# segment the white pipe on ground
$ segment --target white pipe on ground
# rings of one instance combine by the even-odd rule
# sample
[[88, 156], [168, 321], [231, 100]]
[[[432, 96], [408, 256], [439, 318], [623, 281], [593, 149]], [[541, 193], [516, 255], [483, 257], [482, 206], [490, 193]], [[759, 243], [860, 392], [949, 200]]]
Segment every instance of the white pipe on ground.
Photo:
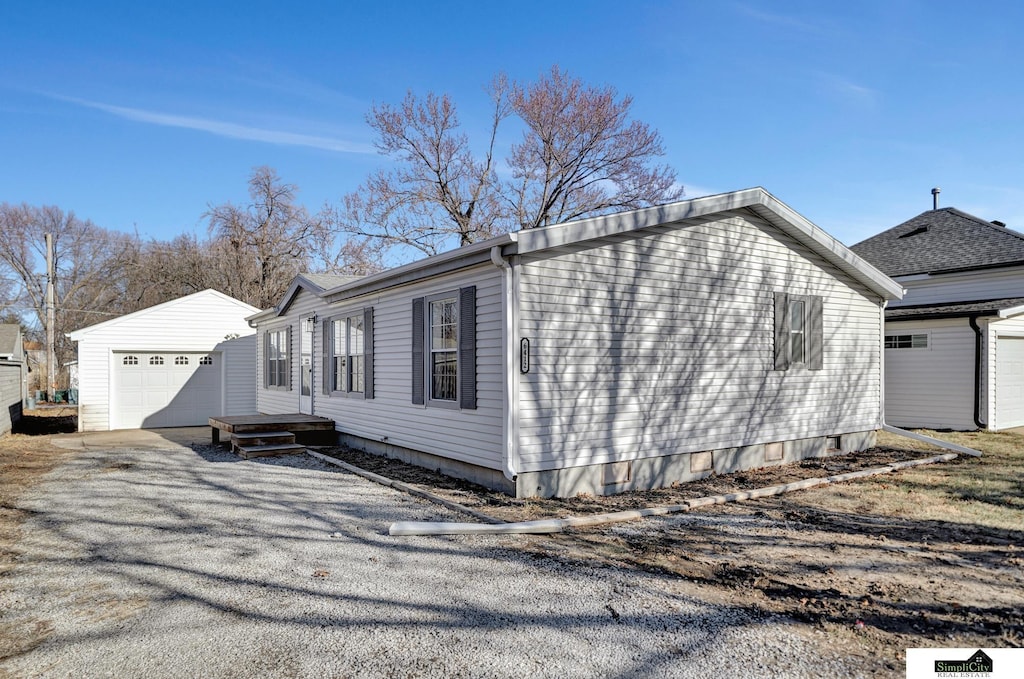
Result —
[[469, 534], [540, 534], [560, 532], [568, 528], [579, 528], [634, 520], [650, 516], [658, 516], [686, 511], [699, 507], [771, 496], [818, 486], [847, 481], [896, 471], [920, 465], [951, 461], [956, 458], [956, 454], [951, 453], [931, 457], [895, 463], [879, 467], [825, 477], [819, 477], [753, 490], [690, 499], [679, 505], [657, 506], [598, 515], [489, 525], [447, 522], [397, 522], [391, 525], [388, 534], [396, 536]]
[[915, 440], [931, 444], [941, 448], [976, 457], [982, 457], [982, 452], [977, 450], [942, 440], [915, 432], [906, 430], [889, 425], [883, 422], [882, 429], [887, 432]]

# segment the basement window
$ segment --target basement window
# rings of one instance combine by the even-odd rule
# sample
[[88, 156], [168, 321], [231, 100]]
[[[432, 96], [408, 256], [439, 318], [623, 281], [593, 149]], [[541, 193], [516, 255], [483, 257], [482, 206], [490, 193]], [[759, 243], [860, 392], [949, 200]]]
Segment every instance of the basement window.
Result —
[[898, 335], [885, 335], [885, 349], [927, 349], [929, 345], [929, 339], [928, 334], [902, 334]]
[[825, 438], [825, 447], [827, 452], [837, 452], [841, 450], [840, 440], [840, 436], [830, 436]]

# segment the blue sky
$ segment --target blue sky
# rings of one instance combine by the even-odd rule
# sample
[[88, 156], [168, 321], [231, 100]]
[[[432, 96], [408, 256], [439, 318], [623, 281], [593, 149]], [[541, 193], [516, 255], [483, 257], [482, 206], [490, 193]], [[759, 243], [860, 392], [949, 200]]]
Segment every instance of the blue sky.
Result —
[[[387, 161], [374, 153], [364, 115], [373, 102], [399, 102], [407, 90], [451, 93], [470, 137], [486, 131], [487, 99], [482, 87], [499, 71], [529, 81], [556, 63], [592, 84], [609, 84], [634, 98], [634, 115], [660, 130], [671, 163], [691, 197], [760, 185], [849, 245], [930, 208], [932, 186], [942, 186], [941, 202], [1024, 230], [1024, 53], [1019, 36], [1024, 4], [1012, 2], [740, 2], [292, 2], [46, 2], [0, 4], [0, 201], [58, 205], [105, 227], [165, 239], [186, 231], [205, 234], [204, 212], [210, 204], [245, 201], [245, 182], [253, 166], [268, 165], [300, 189], [300, 200], [312, 210], [339, 199]], [[506, 148], [516, 136], [510, 127], [501, 141]]]

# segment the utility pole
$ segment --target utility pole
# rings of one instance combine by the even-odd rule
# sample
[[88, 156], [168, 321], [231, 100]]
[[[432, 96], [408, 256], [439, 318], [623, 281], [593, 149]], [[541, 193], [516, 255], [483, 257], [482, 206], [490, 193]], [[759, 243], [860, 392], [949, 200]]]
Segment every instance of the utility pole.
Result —
[[53, 402], [56, 387], [55, 324], [54, 285], [55, 277], [53, 243], [52, 234], [46, 233], [45, 237], [47, 268], [46, 308], [46, 333], [47, 355], [47, 401]]

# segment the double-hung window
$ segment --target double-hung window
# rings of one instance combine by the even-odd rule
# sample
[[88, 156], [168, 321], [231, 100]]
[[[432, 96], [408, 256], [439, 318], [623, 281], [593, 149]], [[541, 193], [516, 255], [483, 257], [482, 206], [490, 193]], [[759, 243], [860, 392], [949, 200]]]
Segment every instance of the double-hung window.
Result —
[[477, 408], [476, 372], [476, 286], [470, 286], [449, 292], [412, 300], [412, 402], [416, 404], [469, 409]]
[[455, 401], [457, 396], [458, 360], [458, 309], [456, 297], [431, 300], [429, 307], [429, 343], [430, 399], [440, 401]]
[[287, 389], [289, 385], [289, 335], [288, 328], [270, 331], [266, 335], [265, 351], [266, 355], [266, 384], [268, 388], [274, 388]]
[[336, 318], [331, 320], [328, 334], [325, 338], [325, 346], [330, 347], [325, 374], [329, 376], [328, 392], [361, 395], [365, 398], [372, 398], [372, 309], [367, 308], [357, 315]]

